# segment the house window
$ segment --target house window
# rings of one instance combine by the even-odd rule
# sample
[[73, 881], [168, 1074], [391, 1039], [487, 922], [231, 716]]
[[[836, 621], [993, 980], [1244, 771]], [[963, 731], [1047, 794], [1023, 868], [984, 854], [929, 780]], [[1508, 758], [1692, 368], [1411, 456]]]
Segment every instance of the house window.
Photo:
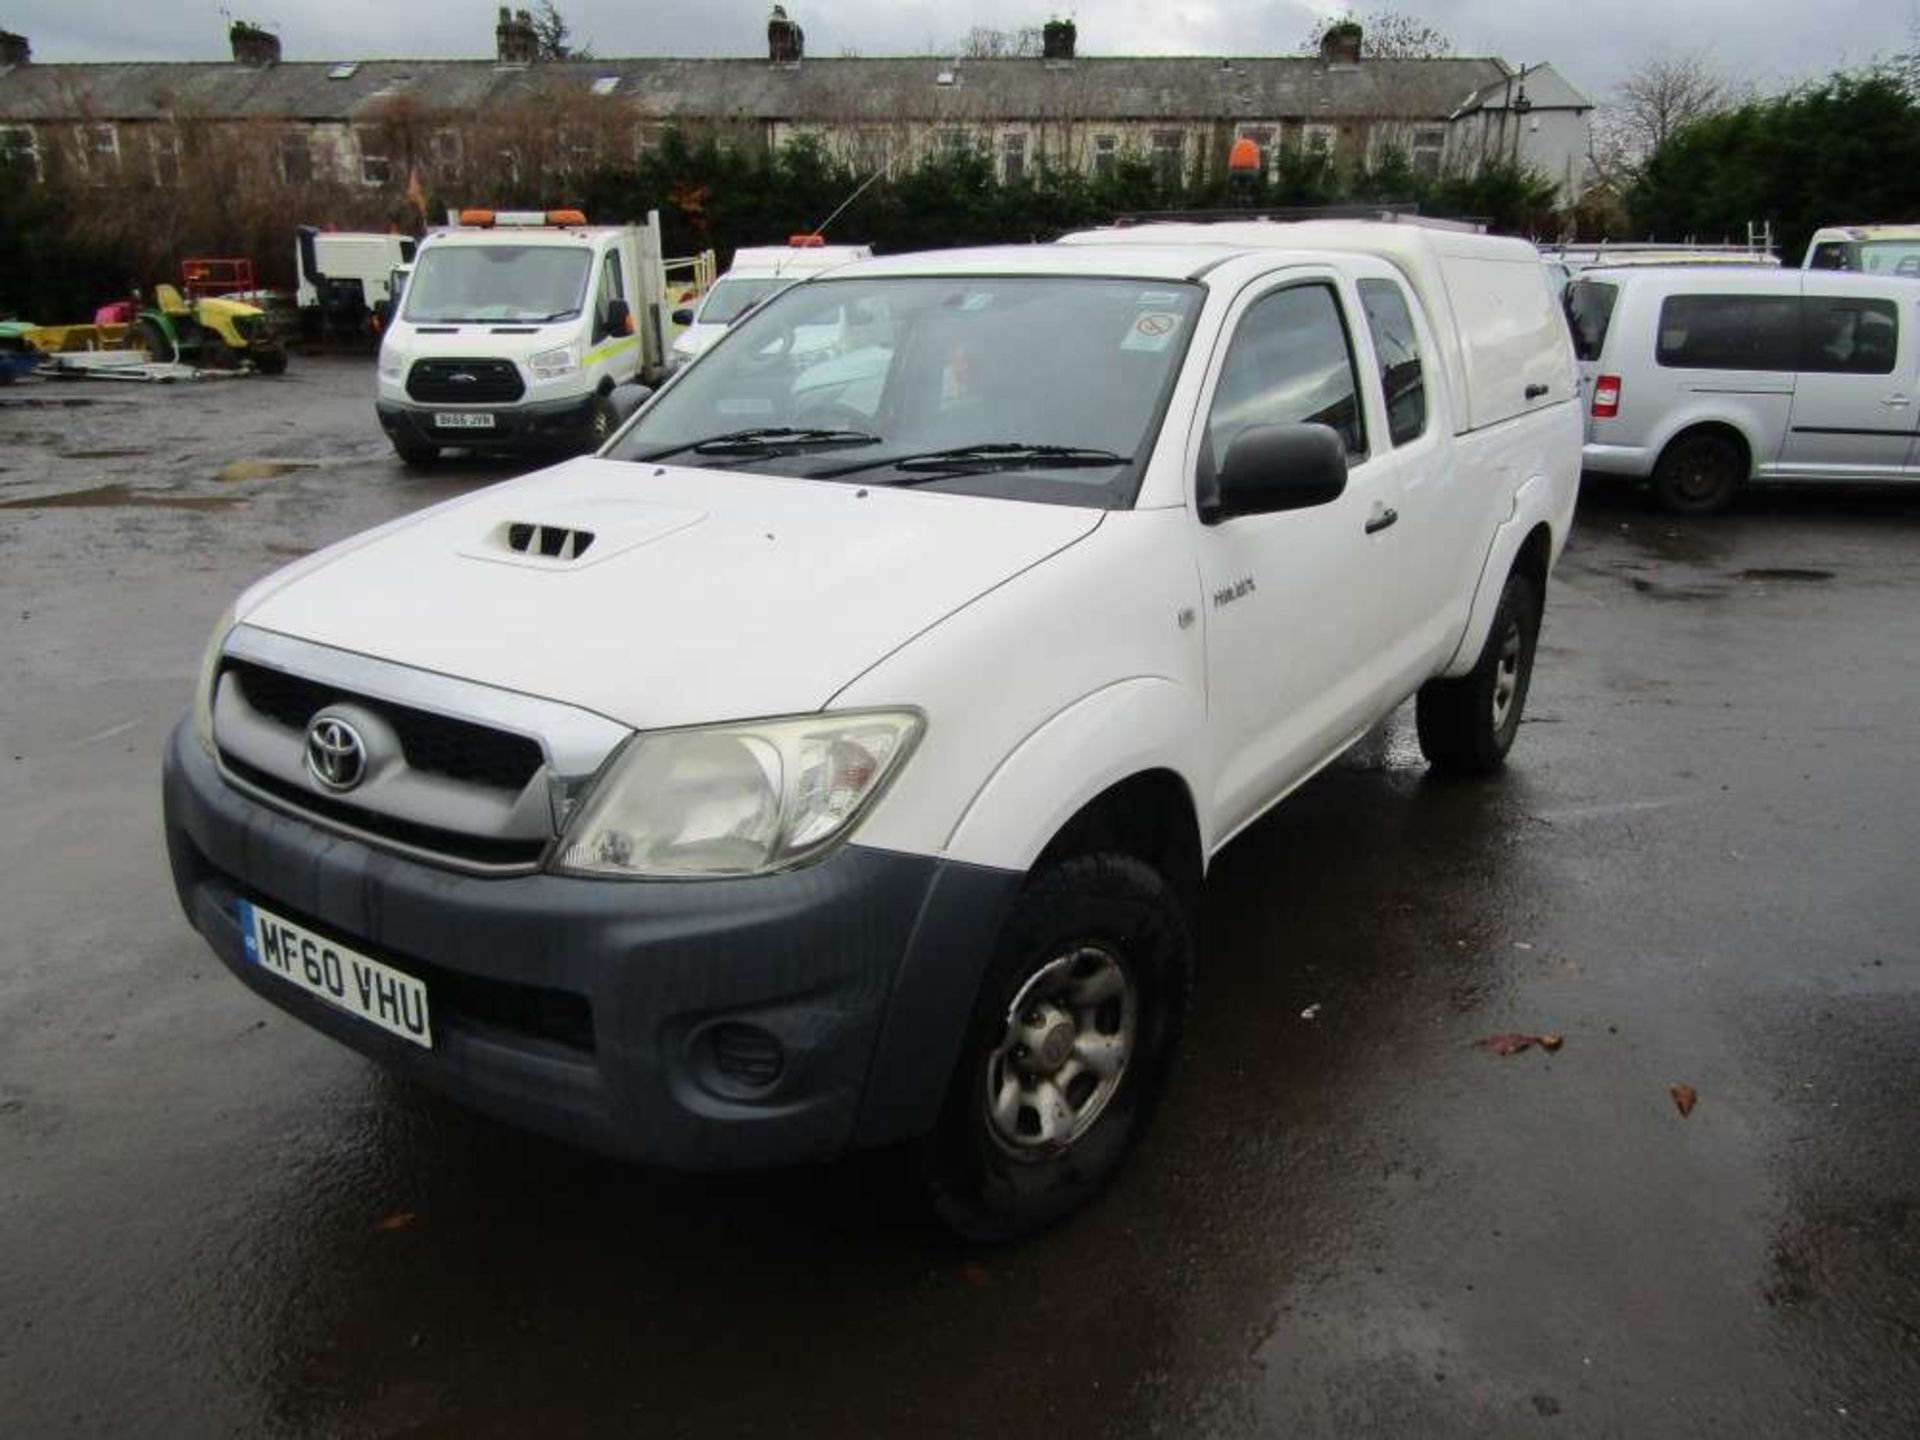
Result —
[[851, 158], [855, 169], [864, 177], [890, 171], [891, 159], [890, 137], [885, 130], [877, 127], [867, 127], [857, 131], [854, 136]]
[[443, 173], [457, 176], [464, 160], [463, 138], [457, 130], [442, 128], [431, 132], [428, 143], [430, 159], [435, 167]]
[[180, 143], [178, 133], [170, 129], [152, 131], [147, 140], [154, 182], [157, 186], [170, 187], [178, 185], [180, 177]]
[[384, 186], [391, 183], [393, 171], [390, 157], [384, 153], [384, 143], [375, 131], [363, 127], [355, 132], [360, 152], [360, 176], [362, 183], [371, 186]]
[[634, 131], [634, 154], [636, 161], [642, 160], [659, 148], [665, 129], [661, 124], [648, 122], [636, 125]]
[[1005, 134], [1002, 143], [1002, 181], [1006, 184], [1018, 184], [1026, 178], [1027, 168], [1027, 138], [1025, 134]]
[[313, 176], [313, 161], [308, 136], [302, 129], [282, 133], [279, 149], [279, 162], [283, 181], [290, 185], [303, 185], [311, 183]]
[[1180, 130], [1155, 130], [1151, 138], [1152, 161], [1157, 183], [1164, 188], [1178, 188], [1184, 180], [1185, 134]]
[[1259, 150], [1259, 172], [1263, 177], [1272, 175], [1275, 150], [1278, 132], [1274, 126], [1241, 126], [1236, 137], [1252, 140]]
[[1302, 147], [1305, 153], [1311, 155], [1315, 154], [1331, 157], [1334, 153], [1338, 132], [1336, 126], [1328, 124], [1308, 124], [1302, 128]]
[[938, 146], [942, 155], [951, 158], [971, 154], [973, 147], [970, 132], [962, 127], [949, 127], [941, 130], [938, 135]]
[[1441, 170], [1446, 138], [1445, 126], [1425, 126], [1414, 129], [1410, 157], [1412, 168], [1417, 176], [1429, 178], [1437, 176]]
[[1096, 178], [1107, 179], [1112, 178], [1116, 171], [1118, 151], [1118, 137], [1112, 134], [1101, 134], [1094, 137], [1093, 173]]
[[0, 126], [0, 172], [10, 177], [27, 177], [37, 182], [41, 177], [40, 156], [34, 130], [29, 126]]
[[120, 156], [116, 126], [110, 123], [84, 124], [76, 129], [82, 168], [96, 181], [105, 180], [117, 168]]

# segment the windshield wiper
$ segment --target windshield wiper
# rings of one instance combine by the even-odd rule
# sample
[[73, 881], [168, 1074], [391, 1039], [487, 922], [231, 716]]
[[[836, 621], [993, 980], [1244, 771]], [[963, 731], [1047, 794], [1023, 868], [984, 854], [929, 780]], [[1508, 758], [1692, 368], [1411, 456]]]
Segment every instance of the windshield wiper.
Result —
[[1131, 464], [1133, 458], [1100, 448], [1007, 441], [983, 443], [887, 457], [877, 457], [857, 464], [813, 472], [812, 478], [836, 478], [866, 470], [891, 467], [907, 472], [929, 472], [894, 484], [916, 484], [945, 475], [1027, 467], [1046, 468], [1108, 467]]
[[746, 428], [672, 446], [640, 456], [643, 461], [656, 461], [687, 451], [703, 455], [749, 455], [771, 450], [880, 443], [881, 437], [856, 430], [807, 427], [770, 426]]

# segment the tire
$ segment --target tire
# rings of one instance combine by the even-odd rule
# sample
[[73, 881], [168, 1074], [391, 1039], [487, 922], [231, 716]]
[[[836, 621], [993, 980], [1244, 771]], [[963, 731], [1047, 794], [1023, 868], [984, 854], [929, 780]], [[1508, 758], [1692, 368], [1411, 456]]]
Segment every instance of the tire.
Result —
[[591, 450], [598, 451], [619, 427], [621, 418], [607, 395], [596, 395], [591, 408], [586, 433], [587, 442]]
[[1507, 578], [1486, 642], [1474, 669], [1462, 677], [1430, 680], [1419, 691], [1416, 704], [1417, 732], [1422, 753], [1435, 770], [1452, 775], [1485, 775], [1501, 768], [1518, 732], [1530, 684], [1542, 614], [1542, 603], [1529, 576], [1516, 571]]
[[1682, 515], [1710, 515], [1726, 510], [1747, 477], [1747, 459], [1741, 446], [1727, 436], [1713, 431], [1701, 430], [1683, 434], [1670, 443], [1660, 457], [1653, 471], [1653, 489], [1659, 505], [1669, 512]]
[[153, 363], [171, 363], [179, 358], [173, 345], [159, 325], [151, 320], [140, 319], [129, 326], [124, 342], [127, 349], [144, 351]]
[[[922, 1173], [935, 1213], [949, 1230], [969, 1241], [1000, 1242], [1034, 1233], [1066, 1216], [1096, 1195], [1130, 1153], [1162, 1091], [1177, 1045], [1191, 990], [1194, 944], [1173, 888], [1153, 868], [1127, 855], [1095, 854], [1060, 862], [1030, 880], [1008, 915], [987, 969], [938, 1124], [922, 1145]], [[1104, 1074], [1081, 1059], [1096, 1055], [1114, 1069]]]
[[403, 463], [410, 468], [426, 468], [438, 460], [441, 452], [438, 446], [416, 442], [394, 439], [393, 446], [396, 454]]
[[285, 347], [275, 344], [252, 350], [250, 357], [256, 369], [263, 375], [274, 376], [284, 374], [288, 365], [288, 356]]

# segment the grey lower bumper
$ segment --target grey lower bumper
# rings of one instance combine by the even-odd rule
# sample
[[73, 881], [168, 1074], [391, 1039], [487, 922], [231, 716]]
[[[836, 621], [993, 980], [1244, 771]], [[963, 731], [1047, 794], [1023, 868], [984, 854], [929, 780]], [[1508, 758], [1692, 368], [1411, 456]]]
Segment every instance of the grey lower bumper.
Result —
[[538, 450], [564, 447], [590, 440], [597, 395], [591, 394], [571, 399], [495, 407], [459, 407], [466, 410], [485, 409], [494, 422], [487, 428], [442, 428], [434, 423], [436, 413], [447, 413], [456, 407], [375, 401], [379, 423], [391, 439], [408, 444], [488, 450]]
[[[1018, 874], [851, 846], [811, 868], [759, 879], [685, 883], [600, 882], [543, 874], [494, 879], [460, 874], [378, 849], [256, 802], [231, 789], [184, 722], [170, 741], [164, 773], [165, 830], [176, 887], [188, 917], [231, 971], [264, 997], [344, 1043], [501, 1119], [594, 1148], [678, 1169], [768, 1168], [918, 1134], [932, 1125], [1000, 919], [1020, 882]], [[246, 960], [234, 906], [244, 898], [425, 981], [436, 1046], [426, 1052], [300, 990]], [[756, 1034], [777, 1048], [777, 1078], [744, 1085], [722, 1055]]]

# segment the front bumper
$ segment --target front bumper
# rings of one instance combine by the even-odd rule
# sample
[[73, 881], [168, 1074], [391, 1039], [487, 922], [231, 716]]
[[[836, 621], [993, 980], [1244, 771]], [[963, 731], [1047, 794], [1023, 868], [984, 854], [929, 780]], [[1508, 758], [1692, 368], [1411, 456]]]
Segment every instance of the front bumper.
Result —
[[[381, 427], [394, 442], [484, 450], [545, 450], [583, 443], [592, 438], [592, 423], [598, 395], [591, 393], [562, 400], [512, 404], [498, 407], [433, 405], [377, 399], [376, 410]], [[486, 428], [443, 428], [434, 423], [435, 414], [457, 410], [463, 413], [485, 413], [493, 416], [493, 426]]]
[[[687, 882], [595, 881], [545, 874], [498, 878], [467, 876], [376, 848], [258, 803], [232, 789], [184, 721], [170, 741], [163, 774], [166, 835], [176, 888], [188, 918], [241, 981], [308, 1024], [397, 1070], [508, 1122], [611, 1153], [673, 1168], [704, 1170], [775, 1167], [920, 1134], [934, 1122], [999, 922], [1021, 881], [1018, 874], [849, 845], [810, 868], [757, 879]], [[243, 897], [425, 981], [436, 1046], [425, 1052], [278, 979], [246, 959], [234, 903]], [[778, 1045], [778, 1078], [759, 1086], [738, 1084], [719, 1060], [724, 1026], [749, 1027]]]

